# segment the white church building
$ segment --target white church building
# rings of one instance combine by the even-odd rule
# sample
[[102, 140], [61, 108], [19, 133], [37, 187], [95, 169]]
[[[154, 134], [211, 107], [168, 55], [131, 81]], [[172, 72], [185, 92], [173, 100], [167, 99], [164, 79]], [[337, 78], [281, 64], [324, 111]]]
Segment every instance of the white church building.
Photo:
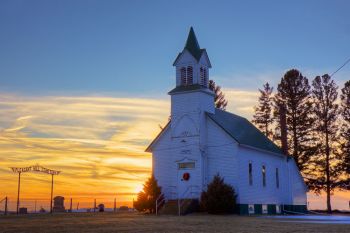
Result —
[[[171, 119], [145, 151], [152, 153], [153, 173], [162, 189], [166, 201], [186, 199], [199, 199], [202, 192], [217, 174], [224, 178], [225, 182], [233, 186], [237, 194], [237, 212], [244, 214], [278, 214], [285, 210], [299, 212], [306, 212], [306, 193], [307, 189], [293, 158], [282, 153], [281, 149], [272, 142], [251, 123], [247, 119], [229, 112], [215, 108], [214, 99], [214, 93], [208, 88], [209, 72], [211, 64], [206, 50], [200, 48], [193, 30], [191, 27], [184, 49], [178, 55], [173, 64], [176, 69], [176, 87], [168, 93], [171, 97]], [[241, 101], [237, 99], [231, 101]]]

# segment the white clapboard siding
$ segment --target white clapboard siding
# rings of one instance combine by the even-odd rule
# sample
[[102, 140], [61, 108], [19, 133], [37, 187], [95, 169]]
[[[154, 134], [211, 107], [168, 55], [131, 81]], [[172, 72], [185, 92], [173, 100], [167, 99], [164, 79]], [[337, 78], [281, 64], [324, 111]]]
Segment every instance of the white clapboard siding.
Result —
[[[288, 168], [286, 156], [273, 154], [274, 153], [265, 152], [243, 146], [240, 146], [238, 154], [239, 160], [239, 202], [243, 204], [252, 204], [256, 203], [263, 204], [280, 204], [289, 202], [289, 195], [288, 188], [289, 184], [288, 179]], [[249, 162], [252, 162], [252, 168], [253, 184], [249, 185]], [[262, 166], [264, 165], [266, 169], [266, 187], [263, 186]], [[279, 188], [277, 188], [276, 181], [276, 167], [279, 171]]]
[[218, 174], [223, 177], [225, 181], [233, 186], [237, 192], [238, 186], [238, 162], [237, 157], [238, 145], [236, 141], [222, 130], [221, 128], [208, 117], [207, 118], [207, 126], [208, 132], [207, 139], [208, 137], [207, 148], [208, 168], [207, 179], [207, 183], [210, 183], [215, 175]]

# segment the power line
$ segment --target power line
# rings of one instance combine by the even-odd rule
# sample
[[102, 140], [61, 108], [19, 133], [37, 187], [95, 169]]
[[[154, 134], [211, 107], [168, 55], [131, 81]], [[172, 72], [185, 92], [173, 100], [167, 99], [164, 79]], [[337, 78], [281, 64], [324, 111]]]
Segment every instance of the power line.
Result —
[[331, 77], [344, 67], [346, 65], [350, 62], [350, 58], [342, 65], [334, 72], [329, 76]]

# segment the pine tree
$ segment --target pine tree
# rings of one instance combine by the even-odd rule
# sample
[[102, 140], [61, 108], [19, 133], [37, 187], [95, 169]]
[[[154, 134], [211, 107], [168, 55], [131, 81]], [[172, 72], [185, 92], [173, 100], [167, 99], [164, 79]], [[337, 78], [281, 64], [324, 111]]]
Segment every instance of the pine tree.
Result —
[[215, 214], [232, 213], [234, 210], [236, 203], [236, 196], [234, 188], [230, 185], [225, 183], [223, 178], [218, 174], [214, 176], [213, 180], [209, 183], [207, 187], [207, 191], [203, 191], [201, 195], [201, 209], [211, 214]]
[[277, 88], [277, 93], [274, 99], [274, 115], [277, 123], [276, 132], [280, 138], [280, 106], [284, 106], [285, 115], [286, 119], [288, 154], [293, 156], [300, 171], [306, 174], [308, 167], [308, 162], [314, 153], [314, 147], [312, 146], [313, 138], [312, 132], [313, 120], [311, 116], [312, 105], [311, 98], [311, 88], [307, 78], [302, 75], [300, 71], [293, 69], [286, 72]]
[[347, 81], [341, 91], [341, 113], [343, 121], [342, 125], [341, 126], [341, 154], [342, 164], [341, 162], [343, 173], [344, 171], [345, 181], [340, 186], [344, 189], [350, 189], [350, 81]]
[[339, 177], [341, 174], [341, 170], [338, 165], [340, 161], [336, 152], [337, 135], [338, 127], [337, 120], [339, 116], [339, 105], [336, 103], [338, 95], [338, 87], [328, 74], [326, 74], [321, 77], [317, 76], [312, 83], [313, 113], [315, 121], [314, 128], [318, 139], [317, 142], [317, 151], [310, 164], [313, 169], [313, 179], [308, 179], [309, 187], [317, 193], [321, 191], [325, 191], [327, 196], [327, 211], [331, 214], [331, 192], [338, 187]]
[[209, 89], [213, 91], [215, 94], [214, 100], [216, 108], [220, 109], [225, 110], [228, 103], [228, 102], [225, 98], [225, 96], [221, 90], [221, 87], [217, 85], [216, 84], [213, 80], [209, 80]]
[[263, 85], [263, 90], [259, 89], [260, 94], [259, 101], [259, 106], [254, 108], [255, 112], [252, 122], [264, 133], [267, 137], [272, 138], [272, 131], [270, 127], [273, 122], [272, 109], [272, 102], [273, 96], [272, 98], [273, 87], [270, 86], [269, 83], [267, 83]]
[[138, 193], [138, 197], [134, 204], [135, 209], [142, 212], [148, 211], [150, 213], [155, 213], [156, 203], [157, 198], [159, 198], [158, 201], [161, 202], [164, 197], [161, 191], [161, 187], [159, 186], [158, 185], [157, 181], [153, 175], [145, 182], [145, 183], [142, 191]]

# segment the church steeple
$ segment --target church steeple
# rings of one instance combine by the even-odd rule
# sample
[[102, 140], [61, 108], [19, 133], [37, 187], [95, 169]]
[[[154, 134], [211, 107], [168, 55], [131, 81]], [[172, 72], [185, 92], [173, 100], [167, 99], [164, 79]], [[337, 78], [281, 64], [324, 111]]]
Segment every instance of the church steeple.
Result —
[[200, 59], [202, 52], [199, 45], [198, 41], [194, 32], [193, 27], [191, 27], [189, 32], [185, 47], [183, 48], [189, 51], [196, 59], [198, 61]]
[[187, 38], [185, 46], [182, 52], [176, 58], [173, 65], [176, 66], [176, 86], [189, 86], [196, 85], [202, 88], [208, 88], [209, 74], [209, 69], [211, 66], [206, 50], [200, 48], [198, 41], [194, 32], [193, 28], [191, 27]]

